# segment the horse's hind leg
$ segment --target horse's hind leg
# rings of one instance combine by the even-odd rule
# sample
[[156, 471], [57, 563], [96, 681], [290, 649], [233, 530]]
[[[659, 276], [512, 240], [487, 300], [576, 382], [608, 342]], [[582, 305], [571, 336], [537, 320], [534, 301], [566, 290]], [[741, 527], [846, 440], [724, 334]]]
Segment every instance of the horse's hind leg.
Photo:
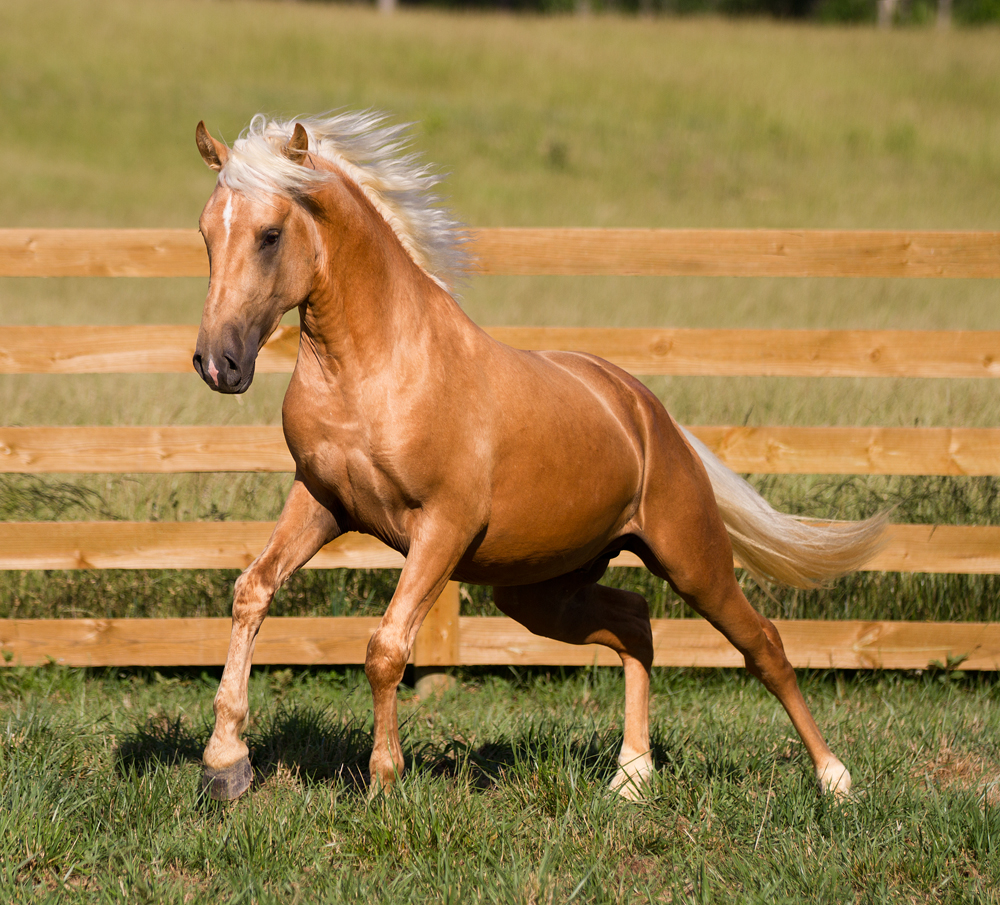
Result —
[[682, 594], [695, 609], [703, 615], [731, 641], [744, 656], [747, 669], [780, 701], [805, 745], [814, 766], [818, 783], [823, 792], [832, 792], [839, 797], [847, 795], [851, 787], [851, 777], [846, 767], [833, 753], [825, 741], [798, 686], [795, 674], [786, 656], [779, 634], [771, 621], [752, 609], [733, 578], [734, 594], [732, 588], [719, 606], [715, 600], [707, 604], [704, 597], [695, 598]]
[[731, 546], [706, 478], [695, 468], [687, 482], [674, 481], [671, 497], [652, 505], [648, 497], [644, 503], [647, 512], [671, 514], [644, 527], [643, 536], [654, 559], [646, 564], [655, 574], [667, 579], [680, 596], [724, 635], [744, 656], [747, 668], [782, 704], [806, 747], [814, 766], [821, 789], [842, 796], [850, 791], [851, 779], [847, 769], [828, 747], [804, 700], [776, 629], [768, 619], [755, 611], [747, 600], [735, 579]]
[[620, 657], [624, 668], [626, 701], [623, 745], [619, 758], [619, 768], [611, 785], [627, 798], [637, 798], [654, 769], [650, 753], [648, 713], [649, 691], [649, 676], [653, 655], [652, 637], [647, 603], [641, 595], [566, 577], [535, 585], [510, 588], [494, 588], [494, 598], [498, 608], [536, 634], [573, 644], [597, 643], [612, 648]]
[[806, 747], [814, 766], [818, 783], [823, 792], [832, 792], [839, 797], [847, 795], [851, 787], [851, 777], [846, 767], [833, 753], [825, 741], [798, 686], [795, 674], [786, 656], [779, 634], [770, 620], [753, 610], [733, 579], [738, 597], [733, 593], [720, 609], [689, 597], [690, 603], [730, 640], [744, 656], [746, 667], [782, 704]]

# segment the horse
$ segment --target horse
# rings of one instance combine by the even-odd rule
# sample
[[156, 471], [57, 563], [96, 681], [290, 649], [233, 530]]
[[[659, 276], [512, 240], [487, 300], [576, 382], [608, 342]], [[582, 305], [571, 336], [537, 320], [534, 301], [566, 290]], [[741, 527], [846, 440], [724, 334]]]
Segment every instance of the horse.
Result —
[[813, 588], [860, 567], [880, 546], [885, 520], [807, 522], [776, 511], [677, 422], [644, 384], [605, 360], [583, 353], [520, 351], [496, 341], [466, 315], [450, 287], [469, 265], [467, 234], [433, 194], [438, 177], [407, 149], [407, 129], [369, 111], [284, 121], [257, 116], [231, 147], [213, 138], [200, 121], [195, 138], [204, 162], [219, 176], [199, 221], [210, 259], [210, 279], [192, 364], [213, 392], [243, 394], [252, 383], [256, 356], [285, 313], [297, 307], [301, 326], [298, 356], [282, 406], [283, 432], [296, 467], [293, 484], [267, 546], [235, 582], [230, 646], [214, 705], [215, 725], [203, 757], [203, 787], [214, 799], [232, 800], [247, 790], [253, 777], [242, 732], [248, 719], [248, 681], [255, 640], [276, 590], [326, 544], [348, 530], [371, 534], [406, 557], [397, 586], [367, 647], [364, 669], [371, 688], [374, 714], [370, 788], [387, 789], [405, 771], [397, 718], [397, 692], [420, 624], [450, 579], [492, 586], [495, 606], [534, 633], [573, 644], [605, 644], [621, 657], [625, 683], [624, 737], [611, 787], [627, 798], [639, 798], [653, 773], [647, 704], [654, 650], [647, 602], [640, 594], [599, 584], [613, 556], [629, 550], [741, 651], [748, 669], [780, 701], [809, 753], [821, 791], [844, 797], [852, 786], [849, 772], [827, 745], [805, 702], [774, 625], [749, 604], [736, 579], [733, 556], [758, 581]]

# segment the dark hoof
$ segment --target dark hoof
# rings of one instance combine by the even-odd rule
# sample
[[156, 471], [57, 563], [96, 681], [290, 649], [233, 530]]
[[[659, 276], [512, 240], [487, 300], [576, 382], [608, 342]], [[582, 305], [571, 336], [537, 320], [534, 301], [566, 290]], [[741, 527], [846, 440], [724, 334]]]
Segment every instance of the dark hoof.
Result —
[[202, 791], [208, 794], [212, 799], [220, 801], [229, 801], [234, 800], [244, 793], [251, 785], [253, 777], [253, 772], [248, 759], [245, 757], [240, 761], [226, 768], [215, 770], [207, 766], [203, 768], [202, 781]]

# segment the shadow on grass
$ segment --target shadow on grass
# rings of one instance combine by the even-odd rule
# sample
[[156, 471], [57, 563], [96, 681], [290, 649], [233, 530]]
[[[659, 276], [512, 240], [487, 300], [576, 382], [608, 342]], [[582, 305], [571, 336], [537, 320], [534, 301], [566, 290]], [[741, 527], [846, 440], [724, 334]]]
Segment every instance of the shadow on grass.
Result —
[[141, 777], [161, 766], [174, 766], [180, 763], [200, 761], [202, 751], [207, 738], [195, 737], [179, 715], [172, 719], [163, 714], [148, 717], [145, 723], [126, 735], [116, 749], [116, 766], [119, 774], [135, 773]]
[[[465, 778], [472, 788], [484, 793], [527, 775], [543, 777], [569, 772], [598, 783], [608, 783], [616, 770], [621, 737], [619, 728], [587, 731], [583, 726], [546, 721], [531, 724], [517, 735], [496, 737], [474, 746], [454, 737], [436, 741], [409, 738], [402, 737], [409, 768], [438, 777]], [[327, 707], [296, 705], [280, 706], [262, 714], [245, 735], [257, 787], [280, 773], [290, 773], [306, 786], [340, 784], [360, 794], [367, 794], [372, 736], [369, 726], [352, 713], [340, 714]], [[210, 726], [192, 727], [181, 717], [153, 716], [123, 738], [117, 749], [117, 772], [142, 776], [157, 769], [187, 763], [199, 764], [211, 730]], [[670, 731], [653, 733], [652, 752], [657, 771], [680, 777], [689, 773], [736, 782], [749, 768], [744, 751], [727, 750], [732, 743], [740, 747], [741, 739], [731, 739], [719, 750], [705, 751], [677, 732]]]
[[290, 707], [280, 707], [263, 717], [260, 724], [246, 734], [256, 781], [261, 782], [273, 775], [282, 767], [289, 769], [306, 785], [342, 782], [360, 792], [367, 790], [369, 760], [372, 744], [371, 730], [353, 713], [338, 715], [329, 708], [304, 705], [295, 705]]
[[[532, 724], [519, 734], [490, 740], [474, 747], [452, 739], [442, 748], [426, 744], [412, 749], [414, 765], [435, 775], [454, 776], [465, 774], [474, 788], [485, 791], [504, 785], [514, 776], [534, 776], [543, 778], [558, 773], [571, 773], [599, 784], [608, 784], [618, 769], [618, 757], [622, 742], [621, 730], [617, 727], [599, 730], [576, 725], [548, 721]], [[694, 756], [685, 739], [672, 733], [653, 735], [652, 753], [656, 767], [672, 773]], [[719, 774], [732, 774], [732, 765], [722, 752], [717, 766]]]
[[[306, 784], [325, 784], [338, 780], [362, 790], [367, 785], [367, 768], [372, 742], [371, 732], [353, 715], [340, 718], [323, 707], [293, 706], [262, 714], [257, 725], [249, 729], [244, 737], [249, 747], [255, 785], [261, 784], [283, 768], [290, 770]], [[201, 764], [203, 751], [211, 732], [211, 726], [192, 727], [179, 715], [172, 718], [162, 714], [152, 716], [123, 738], [116, 749], [118, 774], [144, 775], [164, 766], [170, 767], [186, 763]]]

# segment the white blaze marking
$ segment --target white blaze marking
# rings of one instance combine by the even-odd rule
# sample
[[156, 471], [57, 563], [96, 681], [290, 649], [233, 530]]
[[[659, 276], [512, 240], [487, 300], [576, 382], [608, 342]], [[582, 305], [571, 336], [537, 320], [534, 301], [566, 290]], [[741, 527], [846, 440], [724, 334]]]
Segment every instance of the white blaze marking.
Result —
[[219, 386], [218, 377], [219, 372], [214, 363], [214, 360], [211, 356], [208, 363], [208, 370], [209, 374], [216, 386]]
[[227, 200], [223, 213], [223, 222], [225, 227], [227, 241], [230, 235], [233, 210], [233, 197], [231, 193]]

